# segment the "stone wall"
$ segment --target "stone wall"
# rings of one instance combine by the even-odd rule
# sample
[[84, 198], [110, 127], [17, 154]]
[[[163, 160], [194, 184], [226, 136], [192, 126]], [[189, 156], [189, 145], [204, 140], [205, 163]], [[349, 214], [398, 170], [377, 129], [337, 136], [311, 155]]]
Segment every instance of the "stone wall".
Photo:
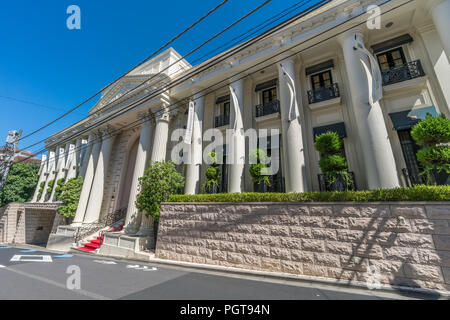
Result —
[[0, 242], [3, 243], [30, 244], [45, 244], [47, 241], [53, 227], [56, 214], [56, 210], [59, 204], [21, 203], [11, 203], [0, 210]]
[[379, 269], [382, 283], [388, 284], [450, 291], [450, 203], [351, 203], [303, 204], [257, 203], [163, 204], [161, 215], [156, 252], [158, 258], [198, 263], [286, 273], [360, 282], [370, 280], [370, 271]]

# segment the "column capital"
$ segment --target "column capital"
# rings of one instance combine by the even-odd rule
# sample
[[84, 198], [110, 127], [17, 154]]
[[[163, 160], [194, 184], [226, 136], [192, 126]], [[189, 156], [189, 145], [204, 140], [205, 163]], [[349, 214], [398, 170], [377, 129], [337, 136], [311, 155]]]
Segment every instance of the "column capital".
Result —
[[152, 119], [152, 115], [151, 112], [147, 111], [146, 112], [142, 112], [138, 113], [137, 117], [141, 122], [142, 126], [151, 126], [153, 123]]
[[154, 112], [155, 121], [157, 122], [162, 121], [170, 122], [171, 113], [168, 108], [164, 108], [163, 110], [158, 110]]
[[99, 137], [103, 137], [101, 138], [104, 139], [108, 138], [113, 135], [112, 134], [114, 129], [112, 126], [109, 125], [105, 127], [99, 129], [98, 132]]
[[360, 39], [364, 39], [363, 33], [363, 29], [359, 27], [356, 27], [352, 29], [345, 32], [336, 37], [337, 40], [341, 45], [342, 46], [346, 43], [344, 42], [350, 38], [354, 38], [356, 36], [358, 36], [362, 38]]

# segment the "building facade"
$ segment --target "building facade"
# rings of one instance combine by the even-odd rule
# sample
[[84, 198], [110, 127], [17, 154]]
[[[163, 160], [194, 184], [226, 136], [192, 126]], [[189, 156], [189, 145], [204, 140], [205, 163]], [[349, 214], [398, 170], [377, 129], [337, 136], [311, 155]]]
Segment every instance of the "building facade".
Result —
[[[319, 165], [320, 155], [314, 148], [315, 137], [322, 132], [335, 131], [343, 138], [345, 153], [356, 189], [392, 188], [421, 183], [420, 168], [415, 155], [417, 148], [410, 135], [411, 127], [427, 113], [450, 116], [450, 0], [423, 1], [419, 0], [334, 0], [275, 32], [268, 33], [240, 49], [231, 49], [193, 67], [171, 48], [133, 71], [105, 91], [100, 100], [84, 120], [51, 136], [45, 143], [50, 153], [42, 158], [39, 185], [45, 182], [44, 193], [39, 196], [37, 188], [33, 202], [55, 202], [54, 194], [44, 194], [49, 182], [83, 176], [84, 182], [74, 226], [97, 222], [101, 217], [127, 207], [125, 231], [130, 234], [147, 234], [150, 222], [135, 207], [138, 181], [150, 161], [164, 161], [173, 159], [181, 140], [186, 140], [182, 146], [189, 154], [192, 161], [177, 166], [186, 178], [185, 194], [201, 193], [208, 165], [202, 161], [212, 139], [211, 133], [223, 132], [224, 140], [215, 140], [216, 149], [224, 159], [219, 191], [230, 193], [260, 191], [289, 192], [318, 191], [325, 188]], [[249, 129], [258, 129], [258, 143], [270, 143], [270, 157], [279, 160], [279, 170], [270, 178], [273, 186], [263, 191], [253, 184], [249, 171], [248, 155], [253, 146], [248, 136]]]

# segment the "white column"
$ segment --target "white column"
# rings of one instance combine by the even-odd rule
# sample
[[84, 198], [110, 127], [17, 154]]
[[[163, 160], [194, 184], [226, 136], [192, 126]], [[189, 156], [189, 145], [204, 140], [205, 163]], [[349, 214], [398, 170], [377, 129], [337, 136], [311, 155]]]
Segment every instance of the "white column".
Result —
[[83, 152], [85, 149], [87, 141], [82, 139], [83, 138], [78, 138], [77, 140], [76, 138], [75, 148], [74, 153], [75, 151], [74, 160], [74, 164], [76, 168], [76, 176], [74, 177], [78, 177], [80, 169], [81, 169], [82, 158]]
[[30, 202], [35, 203], [36, 203], [38, 199], [40, 187], [41, 183], [45, 181], [47, 172], [48, 164], [48, 159], [47, 155], [42, 155], [41, 166], [40, 165], [39, 178], [38, 182], [32, 201]]
[[65, 176], [66, 153], [66, 149], [59, 146], [58, 151], [57, 161], [56, 174], [52, 192], [50, 197], [49, 202], [53, 202], [56, 201], [55, 196], [56, 189], [57, 185], [57, 181], [64, 178]]
[[229, 87], [231, 96], [230, 125], [232, 131], [231, 140], [229, 144], [229, 149], [227, 163], [230, 163], [228, 190], [229, 193], [242, 193], [243, 178], [243, 174], [245, 162], [245, 141], [243, 119], [244, 104], [243, 91], [243, 79], [239, 79], [231, 83]]
[[95, 142], [91, 135], [90, 134], [87, 142], [83, 147], [83, 151], [80, 156], [80, 168], [78, 176], [83, 177], [83, 178], [86, 176], [89, 160], [92, 153]]
[[294, 63], [291, 59], [287, 59], [278, 64], [280, 88], [280, 104], [281, 114], [282, 134], [286, 172], [285, 175], [286, 179], [286, 192], [302, 192], [306, 191], [306, 178], [305, 161], [302, 132], [299, 116], [300, 115], [297, 97], [297, 86], [295, 72]]
[[77, 145], [71, 144], [69, 144], [69, 147], [67, 155], [66, 166], [67, 173], [66, 177], [66, 181], [76, 178], [77, 174], [77, 163], [78, 165], [77, 158], [77, 149], [78, 141], [80, 141], [80, 147], [81, 145], [81, 140], [77, 140]]
[[198, 94], [194, 98], [195, 107], [194, 108], [194, 118], [192, 136], [192, 141], [190, 147], [190, 162], [191, 163], [187, 164], [186, 173], [185, 194], [192, 195], [197, 194], [200, 190], [200, 169], [202, 162], [202, 151], [203, 153], [202, 144], [203, 121], [204, 105], [204, 97]]
[[431, 13], [433, 21], [436, 27], [436, 29], [441, 39], [444, 50], [449, 62], [450, 60], [450, 0], [437, 0], [431, 1], [427, 0], [431, 6]]
[[113, 145], [114, 138], [112, 137], [109, 129], [103, 129], [102, 132], [102, 137], [101, 150], [98, 159], [94, 177], [85, 216], [83, 223], [89, 224], [98, 222], [100, 215], [104, 192], [105, 180], [110, 160], [111, 153]]
[[159, 111], [155, 113], [156, 124], [154, 141], [152, 150], [151, 161], [156, 162], [164, 162], [166, 159], [167, 147], [169, 131], [169, 125], [170, 117], [169, 112], [165, 111]]
[[152, 137], [152, 124], [149, 114], [139, 115], [142, 123], [139, 145], [137, 153], [130, 193], [127, 212], [124, 229], [127, 234], [133, 234], [137, 231], [139, 223], [139, 212], [135, 204], [136, 199], [139, 192], [139, 178], [143, 176], [144, 172], [148, 165], [150, 158], [150, 153]]
[[[361, 32], [356, 29], [345, 33], [338, 38], [343, 50], [346, 67], [349, 83], [347, 84], [351, 94], [351, 98], [359, 137], [361, 144], [365, 170], [369, 189], [392, 188], [399, 187], [399, 182], [393, 153], [389, 139], [387, 129], [379, 102], [374, 103], [371, 107], [369, 100], [369, 84], [368, 77], [361, 61], [362, 57], [354, 50], [355, 42], [355, 36], [359, 43], [363, 43]], [[368, 66], [370, 61], [364, 61]]]
[[97, 164], [101, 146], [101, 140], [97, 134], [93, 133], [89, 135], [88, 143], [89, 149], [89, 153], [86, 153], [84, 157], [85, 157], [87, 161], [83, 184], [79, 202], [74, 220], [72, 226], [78, 226], [82, 224], [84, 220], [86, 210], [89, 199], [90, 194], [95, 171]]
[[56, 173], [56, 152], [54, 151], [50, 151], [49, 154], [49, 158], [48, 171], [46, 179], [46, 181], [41, 198], [39, 201], [40, 203], [47, 202], [47, 196], [50, 197], [47, 193], [48, 186], [49, 182], [55, 179]]

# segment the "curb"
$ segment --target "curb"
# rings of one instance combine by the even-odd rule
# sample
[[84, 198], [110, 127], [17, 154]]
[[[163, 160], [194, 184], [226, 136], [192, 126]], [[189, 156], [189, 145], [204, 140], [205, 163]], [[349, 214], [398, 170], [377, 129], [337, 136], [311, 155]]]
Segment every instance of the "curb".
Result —
[[[261, 271], [219, 266], [200, 264], [155, 258], [151, 258], [147, 260], [106, 255], [93, 254], [71, 250], [71, 253], [81, 254], [86, 256], [99, 257], [121, 261], [130, 261], [188, 270], [193, 271], [202, 271], [228, 277], [244, 277], [250, 280], [262, 280], [293, 285], [303, 286], [307, 285], [316, 287], [319, 286], [344, 290], [354, 290], [367, 295], [370, 293], [390, 294], [398, 296], [404, 294], [404, 299], [411, 298], [419, 298], [417, 299], [432, 298], [450, 300], [450, 292], [429, 289], [387, 285], [384, 283], [380, 289], [369, 290], [366, 283], [358, 281], [354, 281], [336, 280], [311, 276], [297, 275], [266, 271]], [[413, 297], [418, 294], [420, 297]], [[411, 295], [411, 297], [406, 296]]]

